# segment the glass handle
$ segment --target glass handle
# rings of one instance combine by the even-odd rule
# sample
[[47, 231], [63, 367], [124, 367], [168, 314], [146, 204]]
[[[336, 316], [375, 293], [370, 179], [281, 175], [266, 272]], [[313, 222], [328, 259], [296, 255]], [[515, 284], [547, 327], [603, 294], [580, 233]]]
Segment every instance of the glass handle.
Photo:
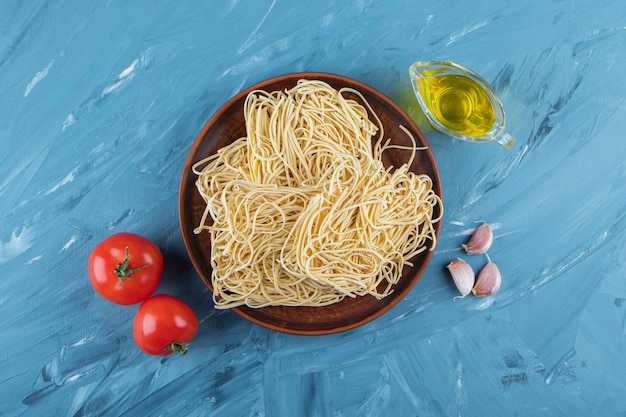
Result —
[[499, 144], [499, 145], [506, 149], [510, 149], [514, 144], [515, 142], [515, 138], [509, 134], [505, 133], [503, 134], [494, 140]]

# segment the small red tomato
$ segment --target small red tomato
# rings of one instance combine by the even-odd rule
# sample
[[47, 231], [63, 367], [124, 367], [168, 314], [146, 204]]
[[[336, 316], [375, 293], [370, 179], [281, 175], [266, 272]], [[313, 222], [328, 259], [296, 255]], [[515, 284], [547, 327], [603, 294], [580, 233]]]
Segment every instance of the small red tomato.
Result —
[[134, 318], [133, 329], [133, 336], [138, 347], [146, 353], [159, 356], [165, 356], [175, 352], [185, 355], [190, 341], [195, 337], [198, 330], [198, 319], [191, 307], [176, 297], [166, 294], [157, 294], [144, 301], [139, 307]]
[[163, 270], [163, 256], [157, 245], [146, 238], [136, 234], [125, 232], [121, 232], [112, 235], [101, 242], [94, 248], [89, 257], [88, 266], [90, 279], [94, 288], [102, 297], [117, 304], [126, 305], [135, 304], [144, 300], [154, 293], [160, 282]]

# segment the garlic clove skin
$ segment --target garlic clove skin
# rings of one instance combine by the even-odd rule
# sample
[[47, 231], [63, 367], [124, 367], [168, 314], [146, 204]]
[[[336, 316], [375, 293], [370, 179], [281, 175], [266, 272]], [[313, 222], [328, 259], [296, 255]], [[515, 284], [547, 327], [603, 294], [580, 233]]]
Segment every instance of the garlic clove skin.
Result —
[[485, 222], [474, 231], [469, 242], [461, 245], [467, 254], [474, 255], [482, 254], [486, 252], [491, 247], [493, 240], [493, 234], [490, 226]]
[[457, 259], [449, 263], [446, 267], [449, 271], [457, 288], [462, 295], [454, 298], [463, 298], [471, 292], [475, 283], [475, 273], [468, 263], [461, 259]]
[[497, 265], [490, 260], [489, 261], [484, 268], [480, 271], [475, 285], [472, 290], [475, 296], [480, 297], [492, 295], [499, 291], [501, 284], [501, 275]]

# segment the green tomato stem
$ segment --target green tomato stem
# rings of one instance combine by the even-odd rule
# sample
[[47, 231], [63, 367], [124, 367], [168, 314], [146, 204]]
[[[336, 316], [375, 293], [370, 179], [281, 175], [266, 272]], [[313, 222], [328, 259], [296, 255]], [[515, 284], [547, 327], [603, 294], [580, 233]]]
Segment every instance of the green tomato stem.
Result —
[[118, 264], [114, 270], [117, 276], [119, 281], [127, 280], [131, 280], [132, 278], [131, 276], [132, 274], [140, 271], [149, 264], [145, 264], [139, 268], [131, 269], [129, 265], [129, 250], [127, 245], [125, 248], [125, 256], [122, 262]]
[[171, 351], [179, 353], [182, 356], [186, 354], [188, 349], [189, 343], [179, 342], [174, 341], [168, 346], [163, 349], [166, 351]]

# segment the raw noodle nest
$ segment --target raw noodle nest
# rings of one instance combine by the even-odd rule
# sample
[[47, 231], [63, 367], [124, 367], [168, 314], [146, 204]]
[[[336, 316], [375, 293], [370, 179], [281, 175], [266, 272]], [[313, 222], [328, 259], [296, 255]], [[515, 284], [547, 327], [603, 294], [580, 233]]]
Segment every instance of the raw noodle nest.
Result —
[[[379, 299], [390, 294], [413, 256], [425, 250], [434, 248], [436, 237], [433, 225], [441, 218], [441, 199], [433, 192], [431, 177], [410, 172], [409, 167], [417, 150], [414, 139], [408, 163], [394, 169], [383, 165], [382, 153], [393, 145], [385, 141], [380, 119], [370, 110], [376, 122], [369, 120], [366, 100], [354, 89], [336, 90], [322, 81], [300, 80], [293, 89], [275, 92], [255, 91], [248, 95], [244, 107], [247, 135], [193, 165], [193, 171], [198, 177], [196, 185], [207, 207], [195, 233], [210, 232], [213, 297], [217, 308], [228, 308], [244, 305], [255, 308], [273, 305], [298, 306], [323, 306], [338, 302], [347, 297], [371, 295]], [[364, 105], [345, 97], [347, 92], [360, 97]], [[437, 204], [439, 215], [433, 218]]]

